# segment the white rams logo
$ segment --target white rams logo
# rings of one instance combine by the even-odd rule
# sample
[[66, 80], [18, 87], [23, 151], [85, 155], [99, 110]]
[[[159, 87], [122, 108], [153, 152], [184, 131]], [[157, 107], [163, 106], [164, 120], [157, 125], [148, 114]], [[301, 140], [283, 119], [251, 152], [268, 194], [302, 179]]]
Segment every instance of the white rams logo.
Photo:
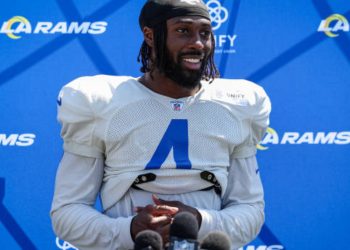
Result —
[[0, 34], [6, 34], [9, 38], [14, 39], [21, 39], [22, 35], [35, 34], [43, 34], [47, 35], [54, 34], [88, 34], [95, 35], [105, 33], [108, 23], [104, 21], [100, 21], [92, 22], [88, 21], [84, 22], [55, 22], [42, 21], [34, 23], [34, 22], [31, 23], [28, 19], [22, 16], [15, 16], [4, 22], [0, 26]]
[[319, 32], [323, 32], [328, 36], [334, 38], [332, 37], [336, 37], [340, 34], [337, 32], [341, 31], [345, 32], [349, 32], [349, 23], [347, 19], [343, 16], [339, 14], [334, 14], [323, 20], [322, 20], [319, 26], [318, 30]]

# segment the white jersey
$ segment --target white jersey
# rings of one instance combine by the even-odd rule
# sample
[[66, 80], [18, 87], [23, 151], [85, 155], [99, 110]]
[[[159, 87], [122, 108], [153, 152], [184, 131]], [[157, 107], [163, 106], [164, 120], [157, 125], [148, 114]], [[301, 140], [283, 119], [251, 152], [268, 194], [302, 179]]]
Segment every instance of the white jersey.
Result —
[[[59, 106], [58, 117], [62, 125], [62, 134], [65, 151], [56, 175], [55, 193], [52, 204], [51, 217], [54, 230], [58, 236], [83, 250], [108, 249], [133, 249], [133, 241], [130, 234], [130, 226], [135, 213], [134, 207], [152, 204], [151, 194], [156, 194], [162, 199], [179, 201], [198, 210], [202, 218], [198, 236], [200, 240], [213, 230], [227, 232], [232, 242], [232, 247], [236, 249], [251, 241], [259, 232], [264, 220], [264, 204], [263, 191], [255, 160], [256, 146], [267, 127], [271, 103], [262, 88], [248, 81], [218, 79], [210, 84], [203, 82], [200, 91], [194, 96], [178, 99], [174, 99], [157, 94], [146, 88], [133, 77], [100, 76], [82, 77], [65, 86], [60, 93], [58, 101]], [[204, 170], [215, 174], [222, 188], [221, 198], [213, 190], [199, 191], [213, 184], [199, 177]], [[139, 175], [148, 173], [155, 174], [156, 178], [148, 183], [142, 179], [138, 177], [141, 190], [129, 188]], [[103, 213], [98, 212], [93, 207], [100, 192], [102, 197]]]
[[64, 150], [74, 154], [96, 158], [104, 158], [105, 166], [101, 194], [104, 211], [111, 208], [126, 192], [140, 174], [152, 173], [156, 175], [155, 180], [138, 185], [142, 189], [150, 192], [166, 194], [179, 194], [204, 189], [213, 184], [201, 178], [200, 173], [208, 170], [217, 177], [224, 195], [227, 185], [228, 169], [233, 158], [246, 158], [256, 154], [256, 145], [262, 137], [269, 122], [270, 102], [263, 89], [257, 85], [245, 80], [216, 79], [210, 84], [203, 82], [200, 91], [193, 96], [177, 99], [160, 95], [148, 89], [135, 78], [129, 77], [98, 75], [98, 76], [78, 78], [64, 87], [59, 95], [59, 105], [58, 118], [62, 125], [61, 135], [64, 141]]

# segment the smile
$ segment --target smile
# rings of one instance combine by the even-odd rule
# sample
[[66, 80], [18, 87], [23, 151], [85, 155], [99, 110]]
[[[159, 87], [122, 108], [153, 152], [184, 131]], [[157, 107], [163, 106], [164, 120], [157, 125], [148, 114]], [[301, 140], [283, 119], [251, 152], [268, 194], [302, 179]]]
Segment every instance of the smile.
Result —
[[202, 57], [187, 57], [182, 59], [183, 65], [186, 69], [193, 70], [199, 70], [201, 68], [202, 64]]
[[201, 59], [195, 58], [184, 58], [183, 60], [186, 62], [192, 63], [197, 64], [195, 63], [200, 63], [201, 61]]

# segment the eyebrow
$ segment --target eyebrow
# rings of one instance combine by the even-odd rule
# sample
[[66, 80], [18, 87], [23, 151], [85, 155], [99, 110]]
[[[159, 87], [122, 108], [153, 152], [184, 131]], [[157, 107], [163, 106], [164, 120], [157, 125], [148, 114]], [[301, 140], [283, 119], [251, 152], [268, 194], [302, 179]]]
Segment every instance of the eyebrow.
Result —
[[[183, 18], [185, 19], [179, 19], [172, 23], [175, 24], [190, 24], [195, 23], [195, 21], [191, 19], [187, 19]], [[201, 25], [206, 26], [212, 27], [211, 26], [211, 25], [209, 21], [208, 22], [208, 23], [205, 22], [201, 23]]]
[[175, 23], [191, 23], [195, 22], [191, 19], [178, 19], [173, 23], [177, 24]]

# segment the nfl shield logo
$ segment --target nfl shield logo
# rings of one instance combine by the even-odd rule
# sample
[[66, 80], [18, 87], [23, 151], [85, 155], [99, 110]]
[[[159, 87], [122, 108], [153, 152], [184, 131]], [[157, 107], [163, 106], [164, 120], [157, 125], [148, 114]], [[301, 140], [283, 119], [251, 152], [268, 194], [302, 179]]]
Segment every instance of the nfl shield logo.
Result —
[[175, 111], [181, 111], [183, 107], [183, 104], [185, 104], [181, 101], [171, 101], [172, 109]]

